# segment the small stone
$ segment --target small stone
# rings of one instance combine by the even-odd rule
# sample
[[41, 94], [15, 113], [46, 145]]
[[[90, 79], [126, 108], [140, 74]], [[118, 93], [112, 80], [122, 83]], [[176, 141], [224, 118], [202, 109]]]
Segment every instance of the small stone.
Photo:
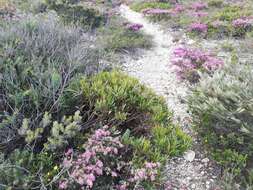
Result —
[[188, 150], [184, 155], [184, 159], [190, 162], [192, 162], [194, 160], [195, 156], [195, 152], [191, 150]]
[[208, 163], [209, 161], [209, 159], [207, 158], [205, 158], [200, 161], [203, 163]]

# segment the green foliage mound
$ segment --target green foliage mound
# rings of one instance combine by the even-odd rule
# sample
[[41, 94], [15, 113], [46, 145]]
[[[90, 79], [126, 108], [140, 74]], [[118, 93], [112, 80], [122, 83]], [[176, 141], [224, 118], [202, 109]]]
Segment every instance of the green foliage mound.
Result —
[[102, 35], [99, 41], [99, 42], [105, 49], [105, 50], [114, 52], [125, 51], [132, 51], [136, 49], [137, 48], [150, 48], [152, 45], [151, 37], [147, 35], [144, 35], [142, 32], [138, 31], [133, 31], [128, 29], [124, 26], [121, 24], [116, 24], [101, 31]]
[[56, 11], [58, 15], [62, 18], [65, 23], [70, 24], [76, 24], [80, 25], [89, 29], [93, 29], [98, 27], [104, 24], [106, 20], [106, 18], [99, 11], [89, 7], [85, 7], [81, 5], [76, 5], [74, 4], [78, 2], [76, 1], [64, 1], [59, 0], [59, 1], [46, 0], [46, 4], [48, 8]]
[[81, 79], [79, 83], [72, 84], [66, 93], [64, 102], [68, 105], [74, 105], [78, 106], [81, 112], [89, 111], [89, 114], [94, 118], [107, 124], [119, 126], [124, 130], [131, 128], [137, 132], [148, 129], [156, 123], [162, 124], [164, 125], [169, 122], [172, 115], [168, 110], [164, 101], [164, 100], [156, 96], [152, 91], [141, 84], [136, 80], [120, 72], [114, 71], [112, 72], [104, 72], [87, 79]]
[[134, 10], [138, 12], [142, 12], [140, 11], [151, 8], [158, 9], [167, 9], [171, 8], [171, 6], [169, 2], [161, 2], [157, 1], [159, 2], [137, 2], [132, 4], [131, 7]]

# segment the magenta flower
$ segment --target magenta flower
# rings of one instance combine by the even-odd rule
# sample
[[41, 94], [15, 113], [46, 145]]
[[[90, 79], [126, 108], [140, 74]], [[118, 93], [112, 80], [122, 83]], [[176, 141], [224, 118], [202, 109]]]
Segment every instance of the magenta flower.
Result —
[[142, 24], [132, 23], [134, 24], [128, 24], [126, 25], [127, 29], [134, 31], [135, 31], [135, 32], [140, 30], [143, 26]]
[[189, 27], [189, 31], [193, 32], [206, 33], [208, 29], [208, 25], [207, 24], [199, 23], [192, 23]]
[[176, 15], [184, 11], [185, 9], [185, 7], [184, 6], [180, 4], [176, 4], [174, 8], [170, 10], [171, 15], [175, 16]]
[[188, 80], [193, 83], [198, 81], [199, 77], [198, 71], [199, 72], [200, 71], [204, 72], [211, 73], [218, 69], [224, 64], [222, 60], [215, 57], [211, 54], [198, 49], [185, 47], [178, 47], [180, 48], [176, 48], [174, 52], [174, 56], [171, 61], [174, 66], [175, 66], [175, 71], [179, 79], [184, 80]]
[[238, 19], [237, 19], [232, 22], [232, 24], [235, 28], [239, 27], [237, 28], [247, 28], [252, 26], [252, 20], [248, 18], [240, 18]]
[[207, 9], [208, 7], [207, 3], [203, 2], [194, 2], [191, 6], [191, 8], [197, 11], [200, 10]]

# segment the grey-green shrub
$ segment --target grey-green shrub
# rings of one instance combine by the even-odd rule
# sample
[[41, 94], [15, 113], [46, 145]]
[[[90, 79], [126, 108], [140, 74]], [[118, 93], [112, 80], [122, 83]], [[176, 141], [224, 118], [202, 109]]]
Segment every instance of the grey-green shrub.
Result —
[[192, 93], [188, 99], [189, 109], [191, 112], [197, 129], [203, 137], [206, 143], [209, 144], [214, 152], [214, 157], [222, 164], [226, 167], [236, 169], [237, 175], [241, 170], [245, 169], [246, 163], [252, 162], [253, 150], [253, 125], [252, 127], [253, 119], [253, 87], [252, 83], [253, 79], [253, 68], [249, 64], [248, 66], [237, 64], [233, 64], [227, 66], [222, 70], [214, 74], [213, 77], [204, 76], [198, 87], [194, 88]]
[[[42, 117], [45, 112], [54, 113], [54, 118], [58, 118], [60, 113], [61, 105], [60, 99], [65, 89], [68, 85], [70, 81], [80, 74], [87, 76], [98, 72], [106, 67], [105, 65], [100, 63], [100, 53], [96, 47], [92, 47], [93, 42], [87, 34], [82, 32], [80, 28], [64, 26], [59, 21], [57, 15], [53, 14], [47, 14], [38, 16], [25, 16], [17, 21], [14, 21], [1, 27], [0, 41], [1, 63], [0, 67], [1, 75], [0, 87], [2, 96], [0, 97], [1, 103], [0, 113], [1, 117], [1, 133], [4, 134], [0, 141], [5, 142], [9, 137], [14, 138], [12, 135], [17, 134], [16, 130], [20, 127], [24, 118], [30, 119], [33, 128], [36, 128], [37, 124], [41, 121]], [[12, 143], [9, 145], [16, 145], [16, 143]]]

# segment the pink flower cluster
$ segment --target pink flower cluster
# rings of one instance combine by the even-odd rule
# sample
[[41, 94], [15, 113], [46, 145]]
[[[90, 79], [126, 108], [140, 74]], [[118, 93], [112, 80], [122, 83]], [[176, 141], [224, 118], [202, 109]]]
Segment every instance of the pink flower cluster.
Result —
[[207, 9], [208, 7], [207, 3], [203, 2], [194, 2], [191, 6], [191, 8], [197, 11], [200, 10]]
[[176, 15], [183, 12], [185, 9], [185, 7], [184, 6], [180, 4], [176, 4], [174, 8], [170, 10], [171, 15]]
[[232, 23], [232, 25], [236, 28], [246, 28], [251, 27], [253, 23], [252, 20], [253, 19], [247, 18], [241, 18], [234, 20]]
[[[60, 189], [66, 189], [73, 184], [77, 184], [84, 188], [92, 188], [95, 181], [98, 176], [102, 176], [105, 169], [105, 164], [103, 160], [103, 156], [107, 156], [108, 159], [114, 159], [118, 154], [119, 149], [123, 147], [118, 137], [112, 137], [110, 132], [106, 126], [101, 129], [96, 130], [94, 134], [88, 140], [87, 144], [84, 145], [86, 149], [84, 153], [80, 153], [75, 158], [73, 150], [69, 150], [65, 153], [65, 157], [63, 163], [63, 167], [69, 172], [69, 177], [60, 181], [59, 186]], [[106, 168], [110, 173], [111, 177], [116, 177], [117, 175], [116, 171], [111, 170], [113, 169]]]
[[135, 170], [133, 173], [133, 178], [130, 179], [131, 182], [136, 182], [147, 181], [147, 180], [152, 182], [153, 180], [154, 182], [158, 173], [157, 169], [160, 167], [160, 163], [158, 163], [146, 162], [143, 168]]
[[224, 64], [222, 60], [217, 58], [211, 54], [198, 49], [185, 47], [179, 47], [174, 50], [174, 56], [172, 60], [172, 64], [176, 67], [176, 71], [178, 78], [184, 80], [188, 80], [191, 82], [197, 82], [199, 78], [199, 76], [198, 72], [200, 71], [204, 72], [211, 73], [219, 68]]
[[128, 24], [126, 25], [127, 29], [131, 30], [136, 32], [140, 30], [143, 26], [142, 24], [134, 23], [130, 24]]
[[193, 32], [206, 33], [208, 30], [208, 25], [207, 24], [199, 23], [192, 23], [189, 27], [189, 31]]

